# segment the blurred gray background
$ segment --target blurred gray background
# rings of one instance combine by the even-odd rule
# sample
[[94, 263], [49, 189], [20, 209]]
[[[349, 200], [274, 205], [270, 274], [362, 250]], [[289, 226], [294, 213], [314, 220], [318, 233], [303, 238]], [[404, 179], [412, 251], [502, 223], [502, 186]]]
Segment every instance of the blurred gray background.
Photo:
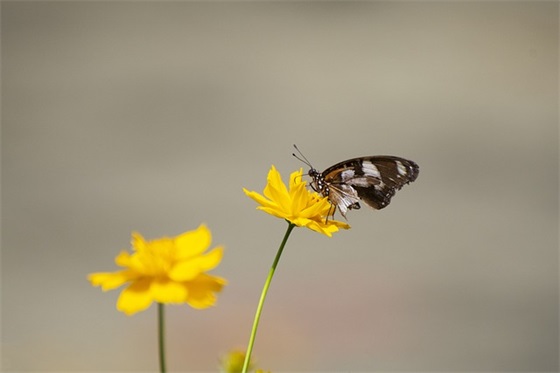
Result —
[[2, 2], [2, 368], [6, 371], [156, 371], [156, 307], [129, 318], [114, 309], [119, 291], [103, 293], [85, 280], [89, 272], [117, 270], [112, 261], [118, 252], [129, 247], [130, 231], [137, 230], [148, 238], [179, 234], [206, 222], [213, 232], [214, 243], [227, 246], [222, 265], [212, 272], [230, 280], [216, 307], [202, 312], [185, 306], [168, 307], [168, 364], [171, 371], [216, 371], [219, 357], [233, 347], [245, 347], [261, 288], [286, 227], [285, 222], [255, 210], [256, 204], [242, 193], [242, 187], [261, 192], [271, 163], [286, 177], [303, 165], [290, 155], [296, 142], [318, 170], [357, 155], [394, 154], [415, 160], [422, 168], [418, 180], [400, 191], [385, 211], [365, 209], [348, 214], [352, 229], [328, 238], [302, 228], [293, 231], [266, 302], [254, 353], [261, 368], [277, 371], [558, 371], [558, 2], [241, 2]]

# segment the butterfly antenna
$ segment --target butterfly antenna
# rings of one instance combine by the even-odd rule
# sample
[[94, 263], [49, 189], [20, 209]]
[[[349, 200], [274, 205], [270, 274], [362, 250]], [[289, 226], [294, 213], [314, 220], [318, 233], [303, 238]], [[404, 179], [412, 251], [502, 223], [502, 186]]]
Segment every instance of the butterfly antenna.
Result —
[[293, 156], [300, 161], [304, 163], [311, 168], [313, 168], [313, 166], [311, 164], [299, 149], [294, 143], [293, 145], [294, 147], [299, 154], [301, 156], [299, 156], [294, 153], [292, 153]]

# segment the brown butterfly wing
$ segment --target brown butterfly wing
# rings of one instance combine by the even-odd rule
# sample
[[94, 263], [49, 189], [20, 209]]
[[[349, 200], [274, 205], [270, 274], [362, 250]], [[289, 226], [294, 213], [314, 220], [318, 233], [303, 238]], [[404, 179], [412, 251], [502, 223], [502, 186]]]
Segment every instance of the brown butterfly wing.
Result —
[[332, 203], [336, 205], [344, 216], [348, 209], [359, 208], [358, 200], [362, 200], [370, 206], [376, 209], [381, 209], [387, 206], [395, 193], [405, 185], [417, 179], [419, 171], [419, 167], [415, 162], [398, 157], [390, 156], [370, 156], [357, 158], [341, 162], [325, 170], [322, 174], [330, 190], [329, 197]]

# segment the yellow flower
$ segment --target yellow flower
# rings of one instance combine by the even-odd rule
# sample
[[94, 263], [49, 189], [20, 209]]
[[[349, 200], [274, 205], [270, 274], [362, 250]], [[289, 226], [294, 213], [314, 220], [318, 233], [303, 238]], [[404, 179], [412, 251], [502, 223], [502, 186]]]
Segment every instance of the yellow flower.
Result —
[[264, 196], [256, 192], [243, 189], [247, 196], [248, 196], [260, 204], [257, 208], [277, 217], [285, 219], [297, 226], [308, 228], [331, 237], [333, 233], [339, 230], [339, 228], [350, 229], [349, 225], [343, 222], [327, 219], [327, 217], [333, 208], [327, 198], [321, 196], [315, 192], [310, 192], [306, 187], [306, 183], [302, 177], [303, 172], [302, 169], [291, 174], [290, 181], [289, 190], [282, 181], [280, 174], [273, 165], [268, 173], [267, 184], [263, 191]]
[[[233, 350], [228, 353], [220, 359], [220, 373], [241, 373], [246, 355], [245, 351]], [[249, 365], [249, 370], [251, 370], [253, 365], [252, 362]]]
[[208, 252], [204, 253], [211, 243], [211, 232], [205, 225], [201, 225], [195, 230], [186, 232], [176, 237], [165, 237], [151, 241], [147, 241], [138, 233], [133, 233], [131, 242], [133, 253], [122, 251], [115, 259], [115, 264], [126, 269], [114, 272], [101, 272], [89, 274], [88, 278], [93, 286], [101, 286], [103, 291], [112, 290], [125, 284], [129, 284], [121, 293], [117, 302], [117, 309], [129, 315], [147, 309], [153, 301], [165, 304], [179, 304], [186, 303], [194, 308], [201, 309], [214, 305], [216, 301], [215, 293], [219, 292], [226, 283], [225, 279], [204, 273], [214, 268], [220, 263], [223, 253], [223, 247], [217, 247]]
[[[245, 351], [236, 350], [232, 350], [220, 358], [220, 373], [241, 373], [243, 369], [243, 366], [246, 355]], [[248, 372], [252, 371], [254, 364], [252, 358], [248, 367]], [[265, 371], [259, 368], [254, 373], [272, 373], [269, 371]]]

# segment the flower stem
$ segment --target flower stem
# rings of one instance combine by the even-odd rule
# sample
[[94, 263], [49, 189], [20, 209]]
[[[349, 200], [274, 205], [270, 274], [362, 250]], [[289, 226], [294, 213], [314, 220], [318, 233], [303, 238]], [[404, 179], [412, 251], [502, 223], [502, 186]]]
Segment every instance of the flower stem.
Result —
[[165, 325], [164, 318], [164, 304], [160, 303], [157, 303], [158, 307], [158, 334], [159, 356], [159, 364], [161, 373], [166, 373], [165, 354], [165, 333], [164, 329]]
[[260, 317], [266, 296], [272, 279], [280, 258], [285, 245], [289, 236], [295, 225], [288, 221], [288, 227], [277, 253], [266, 280], [263, 288], [259, 302], [257, 308], [254, 320], [250, 338], [243, 366], [242, 373], [246, 373], [249, 365], [257, 331]]

